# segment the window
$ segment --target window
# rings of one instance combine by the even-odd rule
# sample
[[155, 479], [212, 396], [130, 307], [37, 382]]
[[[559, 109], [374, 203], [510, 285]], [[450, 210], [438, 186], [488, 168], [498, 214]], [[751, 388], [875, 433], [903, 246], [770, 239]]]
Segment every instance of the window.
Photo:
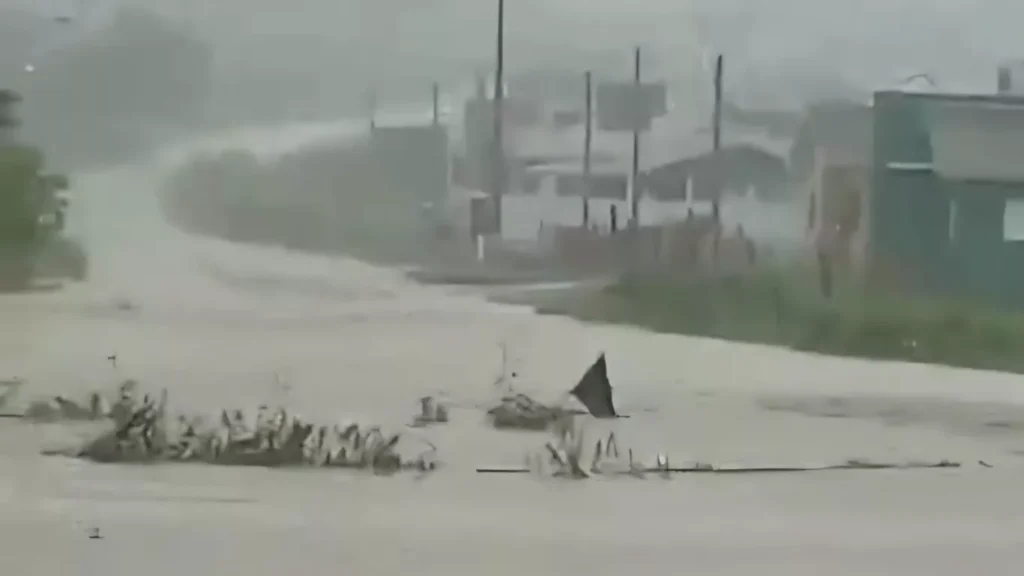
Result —
[[1004, 236], [1004, 240], [1009, 241], [1024, 241], [1024, 198], [1012, 198], [1006, 200], [1003, 216]]

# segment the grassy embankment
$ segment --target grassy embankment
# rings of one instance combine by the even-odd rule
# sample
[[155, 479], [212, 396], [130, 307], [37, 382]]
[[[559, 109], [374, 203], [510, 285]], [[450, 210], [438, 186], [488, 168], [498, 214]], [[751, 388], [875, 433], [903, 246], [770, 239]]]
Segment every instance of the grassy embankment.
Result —
[[683, 282], [651, 277], [623, 279], [602, 289], [564, 295], [538, 306], [539, 312], [566, 315], [589, 321], [634, 325], [657, 331], [783, 346], [823, 354], [928, 363], [1024, 373], [1024, 316], [937, 301], [896, 296], [870, 295], [849, 287], [827, 302], [817, 293], [814, 275], [810, 270], [761, 270], [751, 275]]

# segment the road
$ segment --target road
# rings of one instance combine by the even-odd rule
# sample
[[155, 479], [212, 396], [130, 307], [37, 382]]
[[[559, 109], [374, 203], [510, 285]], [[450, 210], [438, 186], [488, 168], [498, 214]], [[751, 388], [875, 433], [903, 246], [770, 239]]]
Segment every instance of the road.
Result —
[[[94, 262], [90, 282], [56, 293], [5, 296], [0, 302], [0, 375], [28, 379], [29, 394], [80, 393], [132, 377], [151, 390], [167, 387], [177, 408], [209, 411], [284, 398], [306, 417], [334, 421], [348, 416], [399, 427], [411, 418], [421, 394], [442, 394], [457, 404], [451, 424], [422, 432], [439, 446], [444, 468], [428, 478], [379, 478], [342, 472], [221, 469], [188, 466], [107, 467], [38, 456], [39, 446], [68, 439], [73, 430], [0, 421], [0, 560], [6, 574], [151, 574], [410, 574], [621, 574], [641, 569], [706, 574], [1015, 574], [1024, 554], [1024, 498], [1019, 497], [1024, 445], [1024, 390], [1015, 376], [920, 366], [815, 357], [782, 350], [576, 323], [487, 302], [467, 291], [415, 285], [396, 272], [354, 262], [191, 237], [170, 228], [160, 217], [155, 192], [181, 147], [147, 163], [79, 176], [74, 225], [85, 240]], [[599, 352], [606, 352], [620, 408], [634, 416], [615, 424], [620, 443], [648, 460], [661, 451], [673, 460], [785, 465], [869, 458], [884, 460], [947, 458], [965, 462], [961, 470], [898, 472], [835, 472], [800, 475], [615, 479], [570, 483], [525, 476], [480, 476], [473, 472], [480, 465], [517, 465], [544, 437], [489, 431], [476, 405], [491, 398], [504, 342], [522, 389], [550, 398], [568, 389]], [[243, 144], [271, 155], [306, 139], [349, 130], [337, 126], [246, 133], [204, 142], [203, 147]], [[590, 422], [588, 432], [595, 435], [609, 426]]]

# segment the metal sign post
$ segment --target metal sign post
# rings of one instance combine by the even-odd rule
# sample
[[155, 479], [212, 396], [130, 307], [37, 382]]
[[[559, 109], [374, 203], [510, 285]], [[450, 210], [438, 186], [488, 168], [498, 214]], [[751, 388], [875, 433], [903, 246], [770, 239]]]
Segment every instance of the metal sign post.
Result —
[[582, 225], [584, 229], [589, 228], [589, 201], [591, 182], [591, 158], [592, 136], [592, 73], [588, 71], [584, 74], [585, 86], [585, 112], [583, 164], [583, 183], [584, 187], [582, 197]]
[[[630, 185], [631, 219], [631, 227], [639, 227], [639, 188], [638, 183], [639, 165], [640, 143], [640, 130], [639, 126], [634, 126], [633, 132], [632, 155], [632, 164]], [[641, 52], [640, 47], [636, 47], [634, 53], [634, 84], [636, 89], [636, 93], [640, 94], [641, 88]]]

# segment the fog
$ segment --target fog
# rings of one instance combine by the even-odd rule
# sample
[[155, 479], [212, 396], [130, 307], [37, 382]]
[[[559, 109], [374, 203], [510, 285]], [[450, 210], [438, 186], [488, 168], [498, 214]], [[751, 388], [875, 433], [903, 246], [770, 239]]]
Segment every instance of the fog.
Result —
[[[450, 424], [423, 430], [443, 451], [444, 465], [431, 479], [225, 467], [95, 465], [36, 455], [39, 448], [72, 434], [61, 427], [28, 427], [7, 419], [0, 427], [0, 542], [4, 542], [4, 567], [14, 574], [206, 574], [239, 571], [255, 576], [301, 571], [319, 575], [346, 565], [360, 573], [385, 574], [622, 574], [638, 566], [672, 570], [683, 563], [707, 573], [817, 575], [826, 564], [832, 574], [964, 575], [972, 566], [994, 574], [1020, 562], [1024, 511], [1019, 494], [1021, 395], [1018, 376], [803, 355], [781, 349], [583, 324], [492, 304], [454, 290], [415, 285], [399, 274], [353, 261], [222, 242], [183, 234], [163, 221], [154, 196], [171, 162], [157, 159], [81, 176], [77, 218], [94, 262], [88, 282], [57, 295], [27, 294], [0, 299], [0, 318], [19, 329], [0, 331], [0, 367], [29, 381], [32, 394], [78, 395], [128, 376], [152, 390], [168, 387], [177, 406], [201, 409], [255, 404], [271, 396], [275, 373], [289, 383], [288, 406], [317, 421], [346, 417], [401, 427], [423, 393], [439, 393], [469, 407], [488, 399], [504, 342], [525, 391], [551, 399], [564, 391], [598, 352], [606, 350], [620, 408], [633, 416], [616, 423], [619, 439], [647, 461], [662, 450], [676, 461], [784, 465], [844, 460], [984, 459], [996, 468], [970, 465], [959, 471], [708, 477], [554, 483], [526, 476], [494, 478], [473, 473], [476, 465], [517, 465], [544, 437], [490, 430], [476, 409], [459, 409]], [[318, 138], [303, 129], [242, 132], [183, 146], [169, 157], [207, 148], [247, 148], [268, 158]], [[116, 309], [118, 298], [137, 304], [134, 312]], [[99, 541], [85, 537], [90, 526], [103, 532]], [[113, 352], [120, 358], [116, 370], [105, 359]]]
[[[360, 112], [368, 85], [378, 85], [385, 108], [425, 96], [431, 79], [456, 87], [493, 62], [493, 0], [135, 0], [121, 5], [160, 12], [164, 25], [139, 17], [112, 34], [117, 5], [95, 0], [0, 0], [0, 7], [28, 10], [0, 13], [0, 83], [25, 93], [25, 138], [38, 139], [51, 160], [69, 165], [120, 161], [124, 166], [76, 172], [68, 232], [83, 240], [90, 257], [90, 279], [60, 292], [13, 295], [0, 300], [0, 341], [0, 377], [22, 376], [36, 395], [77, 396], [134, 377], [151, 391], [167, 388], [182, 409], [253, 406], [273, 395], [278, 375], [288, 384], [288, 407], [323, 423], [349, 417], [400, 429], [423, 394], [435, 394], [462, 405], [450, 424], [422, 431], [440, 446], [444, 465], [430, 480], [189, 466], [98, 466], [37, 456], [42, 444], [63, 431], [4, 420], [0, 432], [0, 538], [11, 574], [245, 573], [252, 576], [347, 566], [373, 574], [621, 574], [638, 567], [675, 568], [681, 563], [707, 574], [821, 574], [936, 574], [999, 573], [1021, 561], [1024, 502], [1019, 496], [1023, 396], [1018, 376], [810, 355], [768, 347], [586, 324], [484, 301], [476, 291], [414, 284], [400, 273], [347, 259], [206, 238], [171, 227], [157, 199], [175, 164], [198, 151], [248, 149], [267, 165], [310, 167], [239, 190], [293, 200], [292, 190], [342, 189], [332, 179], [339, 162], [279, 158], [315, 141], [364, 133], [365, 122], [324, 122]], [[992, 89], [996, 61], [1024, 52], [1024, 42], [1014, 30], [1024, 6], [1003, 3], [792, 0], [765, 2], [726, 0], [508, 0], [508, 67], [566, 66], [626, 74], [633, 43], [646, 46], [645, 71], [671, 77], [677, 104], [703, 106], [711, 85], [703, 63], [716, 50], [727, 54], [729, 98], [757, 106], [793, 106], [816, 94], [892, 85], [911, 72], [928, 71], [942, 86]], [[860, 458], [881, 461], [956, 459], [966, 468], [938, 473], [848, 473], [784, 476], [690, 477], [676, 482], [596, 480], [574, 489], [525, 477], [483, 477], [474, 467], [515, 465], [542, 445], [540, 436], [493, 432], [474, 407], [489, 399], [506, 344], [524, 391], [551, 399], [564, 392], [598, 353], [606, 351], [619, 405], [631, 417], [616, 424], [623, 443], [647, 461], [664, 452], [674, 461], [788, 466]], [[180, 139], [169, 153], [127, 162], [150, 143]], [[199, 142], [194, 133], [230, 128]], [[91, 526], [103, 532], [103, 542], [84, 535]]]
[[[740, 96], [769, 98], [782, 83], [810, 91], [813, 80], [792, 81], [793, 76], [866, 88], [894, 83], [911, 73], [926, 71], [947, 87], [990, 89], [995, 62], [1024, 53], [1024, 42], [1014, 28], [1024, 14], [1024, 7], [1002, 0], [978, 3], [959, 0], [938, 4], [924, 0], [881, 1], [789, 0], [768, 3], [751, 0], [634, 0], [630, 1], [518, 0], [507, 5], [507, 51], [509, 68], [544, 65], [629, 67], [628, 47], [638, 43], [647, 47], [652, 72], [676, 79], [683, 100], [689, 92], [704, 93], [700, 69], [707, 52], [723, 51], [729, 59], [728, 85]], [[371, 83], [380, 84], [384, 101], [434, 78], [457, 83], [478, 68], [492, 66], [496, 2], [475, 0], [302, 0], [292, 3], [252, 0], [180, 1], [126, 0], [2, 0], [0, 7], [20, 7], [42, 16], [71, 16], [73, 23], [40, 25], [28, 53], [39, 53], [60, 45], [71, 44], [99, 29], [121, 7], [139, 7], [158, 12], [210, 42], [214, 49], [217, 88], [228, 94], [231, 83], [286, 83], [295, 89], [277, 96], [282, 99], [307, 100], [318, 94], [318, 108], [351, 108]], [[232, 102], [245, 97], [242, 91], [230, 92]]]

